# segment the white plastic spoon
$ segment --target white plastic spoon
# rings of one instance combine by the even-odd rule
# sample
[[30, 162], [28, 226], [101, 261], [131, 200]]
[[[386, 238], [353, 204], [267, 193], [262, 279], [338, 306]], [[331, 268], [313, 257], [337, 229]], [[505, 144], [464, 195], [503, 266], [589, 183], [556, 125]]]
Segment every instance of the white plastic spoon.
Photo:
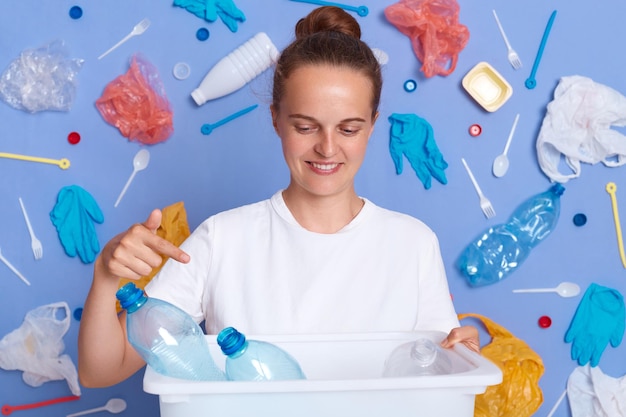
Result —
[[122, 399], [118, 398], [111, 398], [104, 406], [86, 410], [79, 412], [67, 415], [66, 417], [75, 417], [102, 411], [107, 411], [111, 413], [116, 414], [123, 412], [127, 406], [126, 402]]
[[141, 149], [135, 156], [133, 160], [133, 171], [117, 199], [113, 207], [117, 207], [137, 172], [144, 170], [148, 166], [150, 159], [150, 152], [146, 149]]
[[519, 114], [517, 114], [512, 127], [504, 149], [503, 153], [497, 156], [494, 160], [492, 170], [493, 174], [497, 177], [501, 177], [505, 175], [509, 167], [509, 160], [507, 156], [508, 150], [516, 128], [519, 118]]
[[523, 289], [516, 289], [512, 291], [515, 293], [533, 293], [554, 292], [558, 293], [558, 295], [565, 298], [577, 296], [580, 292], [580, 288], [577, 284], [569, 282], [561, 282], [557, 287], [553, 288], [545, 288]]

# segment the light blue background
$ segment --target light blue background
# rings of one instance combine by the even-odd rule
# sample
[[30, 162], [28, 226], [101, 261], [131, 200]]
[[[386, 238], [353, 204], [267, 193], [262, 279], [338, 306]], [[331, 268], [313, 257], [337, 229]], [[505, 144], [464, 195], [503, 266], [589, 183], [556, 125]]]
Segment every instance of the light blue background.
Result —
[[[248, 20], [233, 34], [221, 22], [207, 23], [168, 2], [143, 0], [92, 2], [5, 0], [0, 18], [0, 70], [4, 70], [23, 50], [40, 47], [56, 39], [64, 40], [72, 58], [85, 59], [72, 111], [29, 114], [0, 103], [0, 151], [71, 160], [71, 167], [65, 171], [56, 166], [0, 159], [0, 247], [4, 255], [33, 282], [29, 288], [0, 264], [0, 303], [3, 307], [0, 337], [19, 327], [26, 313], [40, 305], [65, 300], [73, 310], [82, 306], [91, 281], [92, 266], [65, 255], [49, 216], [61, 187], [77, 184], [92, 194], [104, 212], [105, 223], [95, 226], [101, 245], [133, 223], [145, 220], [151, 209], [184, 201], [192, 230], [207, 216], [222, 210], [263, 199], [287, 185], [288, 173], [269, 116], [271, 70], [240, 91], [198, 107], [189, 95], [215, 62], [259, 31], [265, 31], [280, 50], [291, 41], [294, 23], [315, 6], [283, 0], [236, 0]], [[380, 117], [363, 167], [356, 180], [358, 193], [385, 207], [415, 215], [438, 233], [451, 289], [458, 312], [476, 312], [491, 318], [525, 341], [543, 358], [546, 370], [540, 382], [546, 400], [536, 415], [546, 415], [566, 386], [567, 378], [576, 366], [563, 337], [581, 297], [564, 299], [552, 294], [512, 294], [512, 288], [553, 287], [561, 281], [576, 281], [584, 290], [593, 282], [624, 291], [626, 273], [620, 262], [609, 195], [605, 191], [606, 182], [617, 182], [620, 207], [626, 207], [624, 168], [584, 165], [581, 177], [565, 184], [560, 223], [552, 235], [534, 251], [519, 271], [499, 284], [471, 289], [453, 265], [460, 252], [484, 228], [505, 221], [519, 202], [551, 186], [537, 164], [535, 141], [553, 91], [561, 76], [582, 75], [626, 93], [623, 52], [625, 2], [614, 0], [598, 2], [525, 0], [513, 2], [460, 0], [462, 22], [472, 33], [452, 76], [424, 79], [407, 38], [386, 21], [382, 10], [392, 2], [369, 1], [370, 15], [359, 19], [366, 42], [387, 52], [390, 58], [384, 69], [385, 84]], [[112, 206], [132, 171], [132, 158], [141, 146], [124, 138], [101, 118], [94, 104], [110, 81], [127, 71], [130, 57], [139, 51], [158, 68], [174, 113], [174, 135], [164, 143], [149, 147], [152, 159], [147, 170], [138, 173], [118, 208]], [[434, 181], [431, 189], [426, 191], [407, 163], [404, 174], [397, 176], [388, 151], [389, 125], [387, 118], [392, 113], [415, 113], [432, 123], [437, 144], [449, 165], [447, 186]], [[122, 397], [129, 403], [125, 415], [158, 415], [158, 397], [142, 393], [142, 371], [128, 381], [106, 389], [84, 389], [81, 400], [33, 411], [20, 411], [20, 416], [61, 415], [103, 405], [109, 397]], [[461, 87], [461, 78], [480, 60], [491, 63], [513, 87], [513, 97], [494, 114], [482, 110]], [[38, 389], [25, 385], [18, 371], [0, 371], [0, 404], [23, 404], [71, 394], [64, 381], [46, 383]], [[538, 73], [534, 91], [524, 87], [551, 11], [559, 10]], [[497, 179], [491, 173], [492, 159], [502, 151], [516, 113], [521, 118], [509, 152], [511, 166], [507, 176]], [[626, 374], [625, 343], [616, 348], [607, 347], [600, 363], [601, 370], [614, 377]], [[479, 208], [477, 196], [460, 161], [464, 156], [493, 205], [498, 215], [487, 221]], [[17, 197], [22, 196], [36, 232], [45, 247], [43, 260], [34, 261]], [[507, 62], [505, 47], [491, 12], [494, 8], [525, 66], [516, 72]], [[260, 104], [256, 110], [204, 137], [200, 132], [201, 124], [214, 122], [251, 104]], [[151, 18], [152, 26], [140, 37], [133, 38], [101, 61], [96, 58], [125, 35], [144, 17]], [[67, 352], [76, 363], [78, 322], [73, 319], [65, 339]], [[171, 76], [176, 62], [188, 62], [192, 75], [182, 82]], [[73, 21], [67, 13], [74, 3], [83, 7], [84, 17]], [[212, 33], [206, 42], [197, 41], [195, 31], [204, 26]], [[589, 220], [584, 227], [574, 227], [572, 217], [583, 212]], [[419, 86], [414, 93], [404, 92], [403, 82], [413, 77]], [[483, 135], [473, 138], [467, 131], [472, 123], [482, 124]], [[542, 330], [536, 322], [544, 314], [553, 319], [552, 327]], [[68, 143], [67, 134], [77, 130], [83, 139], [76, 146]], [[565, 401], [554, 416], [571, 415]]]

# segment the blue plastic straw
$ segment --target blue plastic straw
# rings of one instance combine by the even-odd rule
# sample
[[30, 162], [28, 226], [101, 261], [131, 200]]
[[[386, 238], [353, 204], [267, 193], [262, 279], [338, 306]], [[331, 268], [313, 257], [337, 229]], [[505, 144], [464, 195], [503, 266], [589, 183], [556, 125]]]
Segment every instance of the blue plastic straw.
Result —
[[345, 10], [356, 12], [359, 16], [364, 17], [368, 15], [369, 11], [366, 6], [352, 6], [344, 4], [319, 0], [290, 0], [293, 1], [312, 4], [323, 6], [333, 6], [341, 8]]
[[542, 58], [543, 52], [553, 24], [554, 20], [558, 11], [554, 10], [551, 15], [544, 32], [533, 66], [531, 73], [529, 77], [525, 82], [525, 86], [529, 89], [533, 89], [536, 85], [536, 81], [535, 77], [540, 62]]
[[204, 124], [201, 128], [201, 132], [205, 135], [211, 134], [214, 129], [227, 123], [255, 109], [259, 104], [255, 104], [232, 114], [222, 119], [215, 123], [211, 124]]

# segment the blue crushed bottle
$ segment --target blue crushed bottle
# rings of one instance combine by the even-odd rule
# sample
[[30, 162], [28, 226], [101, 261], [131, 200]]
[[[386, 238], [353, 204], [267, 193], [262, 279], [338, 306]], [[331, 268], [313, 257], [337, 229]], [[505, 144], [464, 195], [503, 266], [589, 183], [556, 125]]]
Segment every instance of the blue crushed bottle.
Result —
[[127, 332], [129, 342], [147, 363], [157, 372], [167, 376], [184, 379], [202, 381], [225, 380], [225, 375], [217, 366], [213, 360], [204, 333], [197, 323], [185, 312], [179, 308], [163, 300], [148, 297], [143, 291], [130, 282], [121, 287], [116, 294], [121, 306], [127, 313]]
[[275, 345], [267, 342], [246, 339], [245, 335], [241, 333], [232, 327], [227, 327], [218, 334], [217, 341], [223, 353], [227, 356], [225, 366], [226, 379], [236, 381], [260, 381], [305, 379], [305, 376], [296, 360], [287, 352]]
[[557, 224], [560, 212], [560, 197], [565, 189], [560, 183], [556, 183], [548, 190], [531, 197], [518, 206], [506, 223], [491, 227], [486, 230], [461, 253], [458, 263], [461, 273], [465, 276], [471, 286], [481, 286], [495, 283], [505, 278], [517, 269], [529, 255], [532, 249], [545, 239], [553, 231]]
[[425, 338], [419, 338], [419, 339], [399, 345], [390, 354], [385, 362], [383, 373], [383, 377], [406, 377], [419, 376], [446, 375], [452, 373], [452, 362], [442, 348], [429, 339]]

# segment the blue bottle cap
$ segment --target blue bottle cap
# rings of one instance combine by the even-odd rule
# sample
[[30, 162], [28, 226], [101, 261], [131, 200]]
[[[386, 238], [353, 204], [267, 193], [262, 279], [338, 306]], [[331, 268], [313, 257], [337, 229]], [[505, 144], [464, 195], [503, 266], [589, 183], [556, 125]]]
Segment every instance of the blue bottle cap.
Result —
[[71, 18], [76, 20], [77, 19], [81, 18], [83, 14], [82, 8], [78, 6], [74, 6], [70, 8], [69, 14]]
[[245, 335], [241, 333], [232, 327], [227, 327], [220, 332], [217, 337], [217, 342], [220, 347], [222, 351], [225, 355], [230, 356], [240, 351], [247, 344], [246, 340]]
[[208, 29], [205, 28], [201, 28], [197, 30], [196, 34], [196, 38], [200, 41], [206, 41], [208, 38], [209, 40], [210, 33]]
[[581, 213], [577, 213], [573, 218], [573, 223], [577, 226], [582, 226], [586, 224], [587, 220], [587, 218], [585, 214]]
[[403, 86], [404, 86], [404, 90], [407, 92], [414, 92], [417, 88], [417, 82], [414, 80], [410, 79], [406, 81], [405, 82]]
[[135, 311], [144, 304], [147, 299], [144, 294], [142, 290], [136, 287], [134, 283], [130, 282], [119, 289], [116, 293], [116, 297], [120, 302], [121, 307], [131, 313]]

